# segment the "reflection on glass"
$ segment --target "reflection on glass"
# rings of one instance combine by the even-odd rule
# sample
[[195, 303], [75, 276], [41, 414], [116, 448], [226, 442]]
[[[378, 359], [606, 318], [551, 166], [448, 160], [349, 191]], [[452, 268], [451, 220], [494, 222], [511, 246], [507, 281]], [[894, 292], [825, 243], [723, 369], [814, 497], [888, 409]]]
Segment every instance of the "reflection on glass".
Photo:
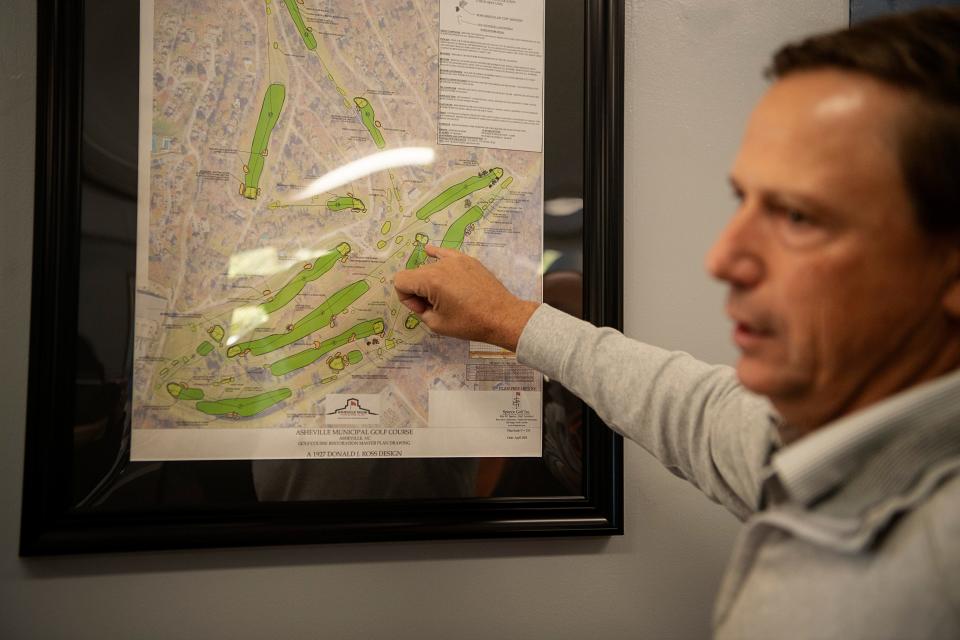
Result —
[[583, 202], [582, 198], [566, 197], [557, 197], [545, 201], [544, 206], [545, 215], [561, 217], [568, 216], [582, 211], [583, 207]]
[[[301, 201], [326, 192], [333, 191], [342, 186], [381, 171], [393, 168], [428, 165], [434, 162], [435, 156], [434, 149], [429, 147], [406, 147], [379, 152], [343, 165], [325, 174], [314, 181], [307, 187], [293, 196], [292, 201]], [[356, 207], [355, 200], [351, 198], [350, 207]], [[344, 209], [344, 203], [335, 203]]]
[[278, 253], [276, 247], [261, 247], [237, 253], [230, 256], [228, 271], [228, 276], [233, 277], [245, 275], [271, 275], [289, 268], [278, 260]]
[[260, 306], [242, 306], [234, 309], [231, 316], [229, 332], [225, 345], [231, 348], [239, 342], [241, 338], [250, 334], [253, 330], [267, 321], [268, 316]]

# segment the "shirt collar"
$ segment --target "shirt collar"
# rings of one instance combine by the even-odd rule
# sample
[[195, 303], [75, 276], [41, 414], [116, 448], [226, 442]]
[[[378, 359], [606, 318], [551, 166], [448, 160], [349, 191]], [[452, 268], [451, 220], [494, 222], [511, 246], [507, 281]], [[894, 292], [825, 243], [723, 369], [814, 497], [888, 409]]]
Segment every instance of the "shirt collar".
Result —
[[[879, 493], [897, 490], [890, 478], [897, 479], [894, 484], [908, 484], [934, 463], [950, 456], [960, 455], [960, 369], [927, 383], [910, 389], [827, 425], [774, 453], [770, 465], [770, 472], [789, 499], [807, 507], [859, 476], [855, 484], [861, 504], [866, 499], [875, 500]], [[849, 494], [844, 500], [849, 510], [851, 500]]]

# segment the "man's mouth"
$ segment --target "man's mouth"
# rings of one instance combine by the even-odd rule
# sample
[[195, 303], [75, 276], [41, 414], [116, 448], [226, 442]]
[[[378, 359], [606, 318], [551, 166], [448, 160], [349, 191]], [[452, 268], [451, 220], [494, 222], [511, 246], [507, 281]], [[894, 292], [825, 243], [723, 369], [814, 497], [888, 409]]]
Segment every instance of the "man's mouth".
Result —
[[761, 325], [735, 320], [735, 325], [733, 333], [733, 339], [735, 344], [743, 351], [747, 351], [758, 346], [762, 341], [771, 337], [773, 333], [770, 329]]

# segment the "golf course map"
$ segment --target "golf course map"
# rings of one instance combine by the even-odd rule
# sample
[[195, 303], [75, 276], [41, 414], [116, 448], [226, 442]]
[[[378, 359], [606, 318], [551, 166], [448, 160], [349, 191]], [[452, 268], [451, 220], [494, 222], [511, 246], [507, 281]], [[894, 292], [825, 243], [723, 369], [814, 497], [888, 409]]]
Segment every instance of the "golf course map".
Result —
[[[137, 268], [134, 277], [132, 429], [143, 437], [131, 460], [269, 457], [262, 443], [273, 436], [290, 448], [274, 458], [305, 456], [317, 437], [293, 436], [295, 429], [325, 428], [341, 418], [327, 418], [348, 393], [391, 427], [430, 427], [432, 393], [504, 389], [511, 380], [474, 379], [472, 348], [439, 337], [398, 299], [393, 278], [406, 269], [433, 269], [428, 244], [460, 251], [483, 260], [519, 294], [532, 298], [541, 293], [543, 156], [507, 140], [514, 123], [491, 116], [484, 103], [448, 108], [446, 97], [463, 81], [527, 82], [508, 61], [498, 59], [448, 74], [441, 18], [450, 5], [434, 0], [380, 0], [376, 3], [334, 3], [318, 0], [152, 1], [150, 27], [140, 34], [145, 83], [138, 168], [143, 179], [138, 198]], [[343, 451], [389, 452], [407, 446], [385, 441], [375, 444], [333, 443]], [[512, 384], [510, 390], [539, 391], [539, 381]], [[195, 444], [208, 438], [214, 454], [204, 458]], [[466, 20], [477, 4], [470, 0], [456, 11]], [[499, 128], [506, 143], [493, 145], [487, 132]], [[443, 132], [462, 125], [464, 137], [454, 140]]]

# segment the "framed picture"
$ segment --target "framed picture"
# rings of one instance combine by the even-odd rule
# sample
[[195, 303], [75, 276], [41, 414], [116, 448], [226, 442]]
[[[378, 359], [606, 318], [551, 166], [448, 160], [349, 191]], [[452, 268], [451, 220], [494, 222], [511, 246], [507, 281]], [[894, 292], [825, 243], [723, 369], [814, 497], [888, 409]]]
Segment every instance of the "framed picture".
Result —
[[889, 13], [914, 11], [925, 7], [936, 6], [948, 6], [957, 4], [957, 0], [850, 0], [850, 23], [854, 24]]
[[621, 328], [622, 275], [623, 0], [551, 0], [489, 4], [473, 0], [241, 0], [224, 13], [222, 2], [169, 0], [58, 2], [39, 1], [36, 201], [26, 455], [21, 538], [22, 555], [201, 547], [517, 536], [622, 534], [622, 442], [576, 397], [497, 347], [437, 337], [396, 300], [392, 275], [427, 263], [425, 244], [446, 246], [479, 258], [519, 296], [541, 300], [594, 323]]

